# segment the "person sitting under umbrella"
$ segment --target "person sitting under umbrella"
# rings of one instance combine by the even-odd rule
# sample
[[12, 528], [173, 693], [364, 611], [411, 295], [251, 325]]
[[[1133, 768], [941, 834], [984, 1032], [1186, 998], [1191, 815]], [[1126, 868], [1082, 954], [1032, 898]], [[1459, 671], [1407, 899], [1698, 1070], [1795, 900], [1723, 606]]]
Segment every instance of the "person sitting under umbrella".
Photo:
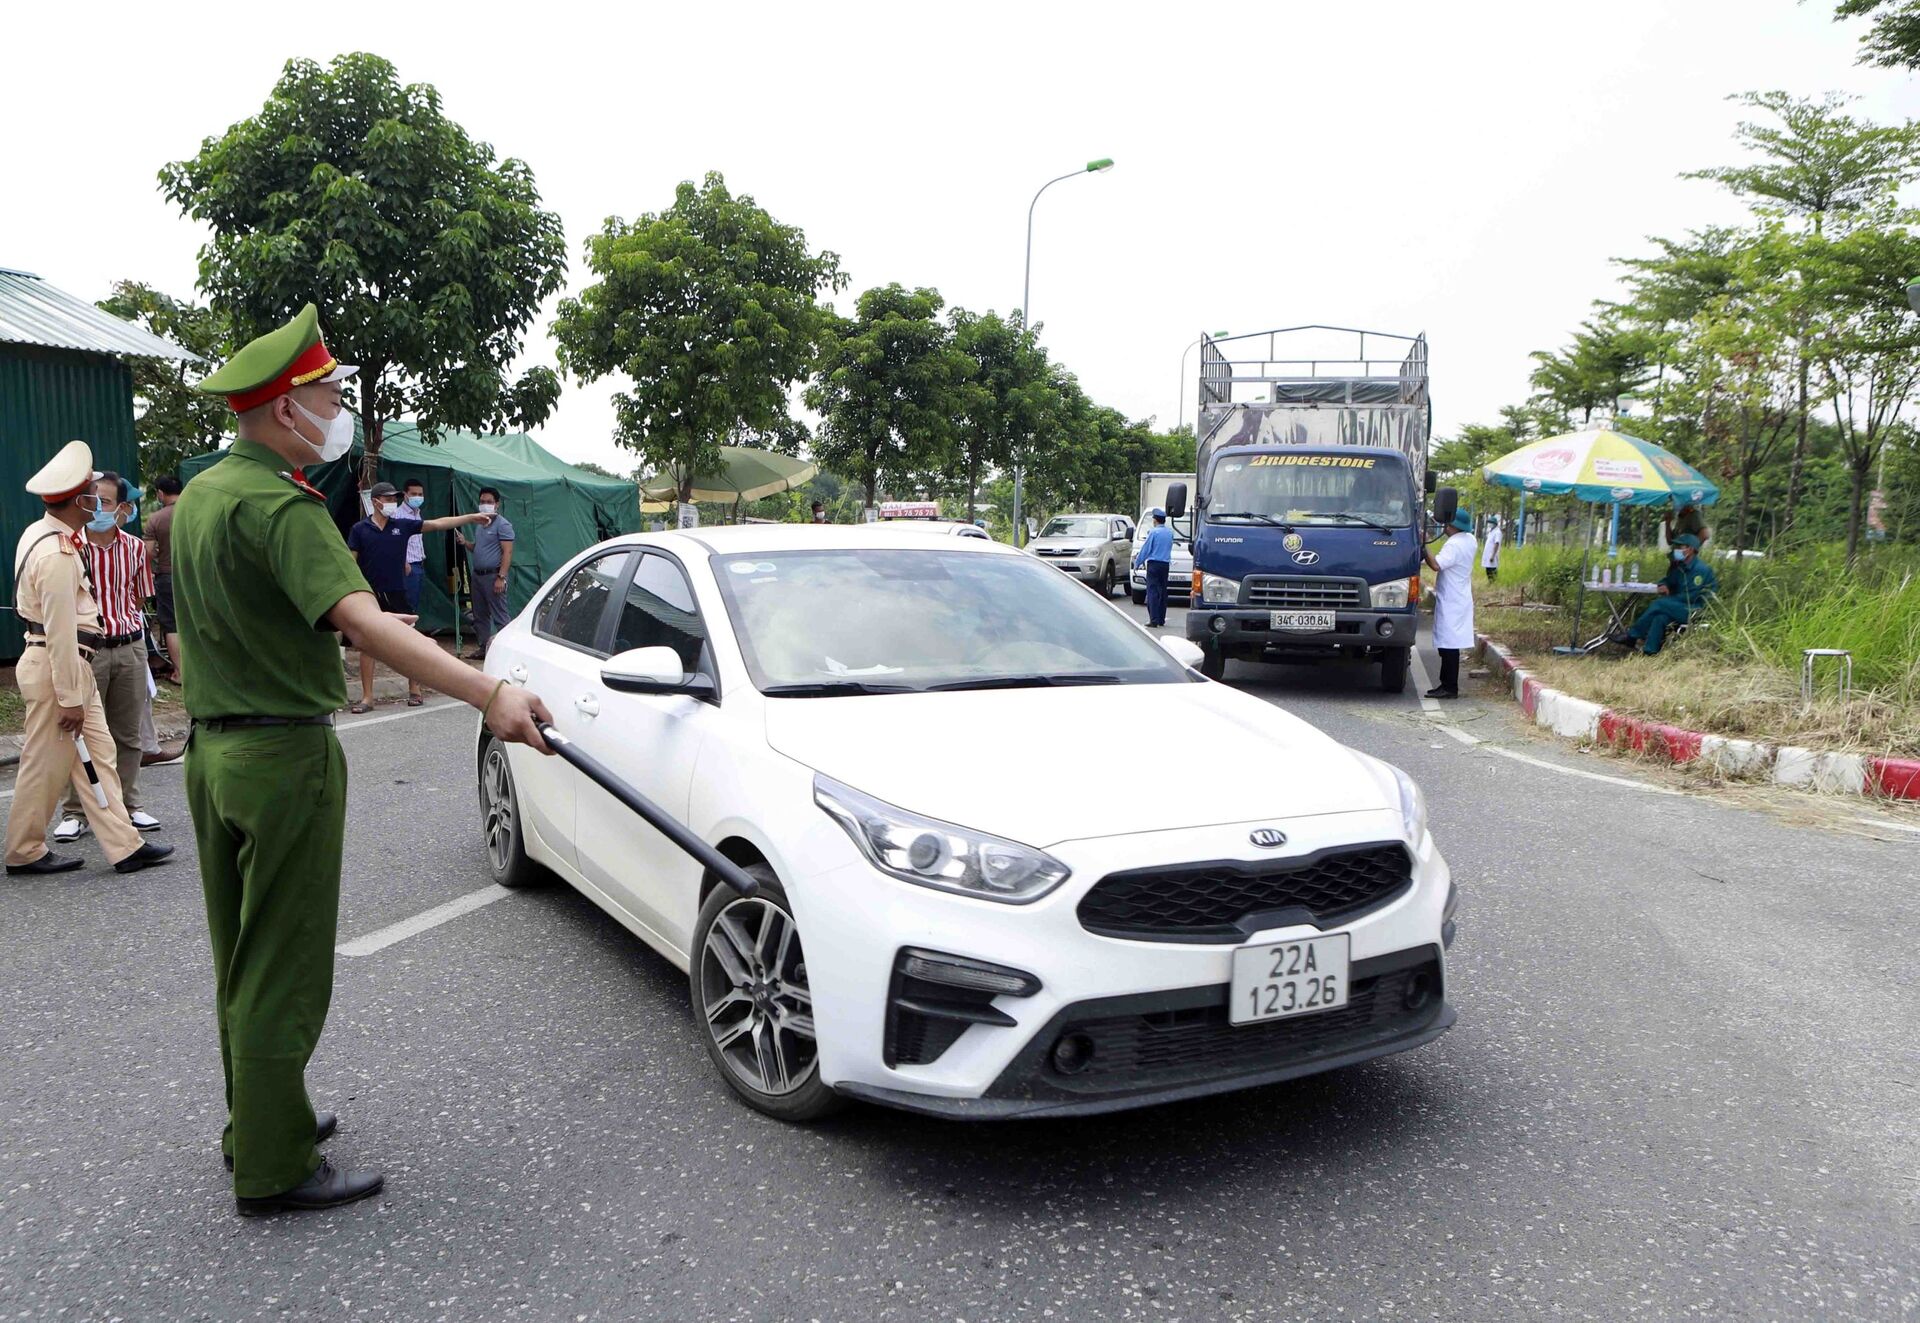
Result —
[[1637, 645], [1649, 656], [1659, 653], [1669, 628], [1690, 622], [1717, 590], [1717, 577], [1711, 567], [1698, 559], [1701, 538], [1689, 533], [1680, 533], [1673, 539], [1672, 564], [1657, 590], [1659, 596], [1642, 611], [1629, 630], [1613, 634], [1609, 641], [1631, 648]]

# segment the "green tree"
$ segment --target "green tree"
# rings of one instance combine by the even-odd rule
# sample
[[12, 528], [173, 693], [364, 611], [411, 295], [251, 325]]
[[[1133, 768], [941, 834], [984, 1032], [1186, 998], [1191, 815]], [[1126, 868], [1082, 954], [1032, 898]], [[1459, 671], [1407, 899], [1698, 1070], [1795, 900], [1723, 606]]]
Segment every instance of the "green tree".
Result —
[[1594, 410], [1603, 407], [1617, 415], [1622, 397], [1634, 393], [1653, 376], [1649, 368], [1650, 339], [1644, 330], [1622, 323], [1617, 317], [1585, 322], [1569, 347], [1561, 351], [1535, 351], [1531, 356], [1537, 365], [1528, 379], [1540, 397], [1567, 414], [1579, 412], [1583, 422], [1590, 421]]
[[[1880, 205], [1904, 184], [1920, 176], [1920, 125], [1881, 126], [1855, 120], [1841, 111], [1849, 99], [1839, 94], [1805, 100], [1777, 91], [1741, 93], [1735, 100], [1772, 116], [1777, 123], [1742, 121], [1735, 139], [1758, 158], [1744, 165], [1713, 168], [1683, 176], [1717, 181], [1758, 209], [1800, 220], [1816, 236], [1827, 232], [1830, 222], [1844, 230], [1856, 216]], [[1785, 522], [1792, 523], [1808, 449], [1811, 355], [1803, 342], [1796, 352], [1797, 434], [1784, 509]], [[1804, 342], [1810, 331], [1804, 321], [1795, 325], [1795, 339]]]
[[1058, 405], [1046, 353], [1016, 315], [1004, 319], [994, 311], [978, 315], [956, 307], [950, 314], [954, 347], [973, 361], [974, 369], [956, 391], [957, 456], [965, 471], [966, 508], [970, 513], [978, 499], [981, 477], [986, 470], [1012, 464], [1014, 444], [1049, 428], [1049, 415]]
[[535, 426], [548, 417], [560, 394], [557, 376], [544, 366], [508, 378], [540, 303], [561, 288], [566, 261], [560, 217], [542, 209], [531, 169], [516, 158], [501, 159], [445, 115], [433, 86], [401, 83], [393, 65], [376, 55], [352, 52], [323, 66], [303, 58], [289, 61], [261, 112], [204, 141], [196, 157], [167, 165], [159, 174], [165, 196], [214, 232], [200, 253], [200, 287], [232, 321], [236, 342], [276, 326], [308, 300], [317, 304], [332, 348], [361, 367], [355, 382], [369, 476], [375, 471], [385, 421], [411, 415], [429, 441], [445, 426], [482, 431]]
[[938, 317], [945, 303], [937, 291], [926, 288], [909, 290], [896, 283], [864, 291], [857, 300], [855, 317], [840, 322], [829, 335], [817, 380], [806, 390], [806, 401], [823, 419], [812, 449], [819, 462], [860, 482], [870, 508], [883, 482], [916, 484], [928, 474], [952, 467], [958, 391], [976, 363], [955, 346], [953, 330]]
[[[185, 457], [217, 449], [233, 426], [233, 416], [224, 400], [195, 391], [188, 382], [204, 374], [208, 367], [181, 361], [138, 358], [131, 360], [136, 408], [135, 433], [140, 449], [140, 474], [144, 480], [176, 472]], [[225, 357], [230, 349], [230, 320], [216, 310], [176, 299], [140, 282], [121, 280], [98, 306], [198, 355], [209, 364]]]
[[1842, 0], [1836, 10], [1836, 18], [1872, 15], [1872, 23], [1861, 41], [1860, 62], [1888, 68], [1920, 69], [1920, 0]]
[[553, 328], [563, 369], [584, 382], [623, 373], [629, 387], [615, 397], [617, 441], [641, 454], [651, 471], [675, 474], [684, 500], [694, 474], [717, 461], [716, 446], [740, 435], [791, 433], [789, 391], [812, 372], [831, 314], [817, 299], [846, 285], [835, 253], [810, 251], [803, 230], [777, 221], [750, 196], [732, 194], [717, 171], [698, 184], [681, 182], [671, 206], [629, 222], [613, 216], [586, 244], [587, 267], [597, 279], [577, 297], [562, 300]]

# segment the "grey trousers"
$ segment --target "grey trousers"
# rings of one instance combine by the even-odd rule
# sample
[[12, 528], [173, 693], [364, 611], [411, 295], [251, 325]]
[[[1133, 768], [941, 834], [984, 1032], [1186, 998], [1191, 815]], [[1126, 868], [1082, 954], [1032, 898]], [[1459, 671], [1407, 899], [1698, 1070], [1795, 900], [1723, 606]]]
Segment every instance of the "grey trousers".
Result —
[[[143, 727], [151, 722], [151, 700], [147, 691], [147, 660], [143, 642], [96, 651], [90, 661], [114, 745], [112, 755], [118, 772], [124, 804], [129, 812], [140, 807], [138, 783], [143, 749]], [[70, 790], [64, 809], [65, 815], [78, 817], [84, 810], [78, 790]], [[88, 748], [96, 764], [109, 755], [109, 750]]]
[[484, 572], [476, 570], [471, 572], [472, 603], [477, 642], [483, 651], [490, 647], [491, 638], [509, 623], [510, 615], [506, 593], [495, 593], [494, 581], [497, 569]]

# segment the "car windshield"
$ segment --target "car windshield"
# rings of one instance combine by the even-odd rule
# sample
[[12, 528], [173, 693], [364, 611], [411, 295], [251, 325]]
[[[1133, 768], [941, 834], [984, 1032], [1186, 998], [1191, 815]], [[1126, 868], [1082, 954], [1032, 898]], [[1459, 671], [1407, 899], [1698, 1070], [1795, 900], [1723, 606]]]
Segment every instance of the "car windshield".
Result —
[[1175, 683], [1189, 676], [1161, 647], [1079, 584], [1035, 559], [954, 546], [925, 549], [861, 548], [722, 556], [712, 562], [753, 682], [765, 693], [804, 696], [956, 687], [981, 688], [1052, 684]]
[[1331, 454], [1284, 454], [1224, 455], [1214, 467], [1206, 512], [1209, 520], [1261, 522], [1327, 526], [1373, 524], [1388, 527], [1406, 527], [1410, 522], [1410, 484], [1404, 460], [1396, 454], [1366, 456]]
[[1061, 516], [1050, 521], [1041, 532], [1040, 537], [1062, 537], [1106, 539], [1108, 523], [1104, 518], [1088, 516]]

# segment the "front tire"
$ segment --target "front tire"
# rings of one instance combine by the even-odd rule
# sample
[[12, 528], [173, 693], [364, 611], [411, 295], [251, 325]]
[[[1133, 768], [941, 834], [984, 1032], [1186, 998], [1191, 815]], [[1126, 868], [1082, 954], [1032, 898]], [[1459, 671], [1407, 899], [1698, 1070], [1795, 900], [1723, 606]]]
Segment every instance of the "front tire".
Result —
[[1389, 693], [1399, 693], [1404, 690], [1409, 664], [1409, 649], [1395, 648], [1385, 652], [1381, 659], [1381, 669], [1380, 684], [1382, 691]]
[[524, 821], [505, 745], [490, 735], [482, 746], [478, 787], [483, 820], [483, 833], [490, 873], [495, 884], [511, 889], [542, 884], [552, 876], [525, 853]]
[[1097, 590], [1103, 600], [1111, 601], [1117, 581], [1117, 575], [1113, 563], [1109, 561], [1103, 565], [1101, 572]]
[[1130, 596], [1132, 603], [1136, 606], [1145, 606], [1146, 596], [1144, 590], [1130, 590]]
[[1226, 656], [1220, 648], [1201, 643], [1202, 657], [1198, 670], [1206, 678], [1213, 681], [1220, 681], [1224, 679], [1226, 667]]
[[745, 899], [724, 885], [715, 886], [703, 905], [695, 929], [689, 976], [693, 1007], [707, 1051], [724, 1082], [752, 1108], [789, 1123], [814, 1121], [841, 1109], [845, 1102], [819, 1079], [817, 1044], [804, 953], [790, 903], [771, 869], [762, 863], [745, 867], [760, 884], [759, 895]]

